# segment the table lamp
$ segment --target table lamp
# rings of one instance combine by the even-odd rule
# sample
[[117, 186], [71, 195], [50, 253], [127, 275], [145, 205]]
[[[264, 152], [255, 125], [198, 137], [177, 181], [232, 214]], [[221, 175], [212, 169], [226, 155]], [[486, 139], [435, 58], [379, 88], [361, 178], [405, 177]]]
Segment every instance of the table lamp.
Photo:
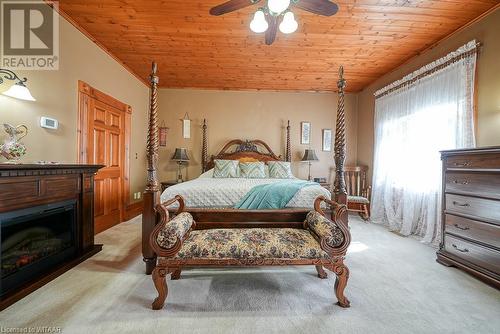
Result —
[[313, 161], [319, 161], [314, 149], [306, 149], [303, 158], [300, 160], [303, 162], [308, 162], [309, 167], [309, 171], [308, 180], [311, 181], [311, 166]]
[[179, 183], [183, 182], [182, 169], [182, 164], [186, 163], [190, 160], [187, 154], [187, 149], [185, 148], [176, 148], [173, 157], [172, 155], [172, 160], [176, 161], [178, 164], [178, 173], [177, 182]]

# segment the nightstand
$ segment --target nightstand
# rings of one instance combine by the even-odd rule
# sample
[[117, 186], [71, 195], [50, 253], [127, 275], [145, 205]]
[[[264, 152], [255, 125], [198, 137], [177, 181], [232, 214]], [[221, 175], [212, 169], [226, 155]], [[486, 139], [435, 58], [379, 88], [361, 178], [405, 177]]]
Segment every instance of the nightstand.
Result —
[[169, 187], [175, 185], [179, 183], [176, 181], [164, 181], [162, 182], [161, 183], [161, 190], [162, 192]]

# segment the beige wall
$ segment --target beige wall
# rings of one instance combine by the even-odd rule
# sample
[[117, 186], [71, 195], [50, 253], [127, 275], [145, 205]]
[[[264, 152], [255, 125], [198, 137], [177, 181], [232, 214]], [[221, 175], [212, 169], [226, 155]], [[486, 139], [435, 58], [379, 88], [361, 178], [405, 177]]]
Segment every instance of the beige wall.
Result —
[[471, 40], [475, 39], [483, 43], [478, 61], [477, 90], [477, 108], [478, 112], [477, 133], [477, 146], [483, 146], [500, 145], [500, 10], [497, 10], [481, 20], [443, 41], [432, 49], [413, 59], [389, 73], [383, 76], [362, 91], [358, 96], [358, 137], [357, 152], [358, 162], [372, 167], [373, 160], [374, 130], [374, 92], [388, 84], [425, 65], [445, 55]]
[[[27, 146], [28, 152], [22, 161], [31, 162], [40, 160], [66, 162], [77, 162], [77, 140], [78, 80], [82, 80], [132, 107], [131, 152], [131, 192], [143, 191], [145, 186], [145, 149], [148, 100], [148, 88], [64, 19], [60, 19], [60, 67], [58, 71], [19, 71], [17, 75], [27, 77], [29, 90], [38, 101], [34, 102], [23, 101], [0, 95], [0, 123], [25, 124], [29, 129], [29, 135], [22, 140]], [[53, 131], [44, 129], [39, 126], [40, 116], [48, 116], [60, 120], [60, 129]], [[5, 83], [0, 86], [1, 91], [6, 90], [9, 86]], [[0, 136], [0, 141], [4, 142], [5, 134], [2, 129]], [[0, 161], [6, 160], [0, 157]]]
[[[300, 145], [300, 121], [311, 121], [312, 133], [312, 148], [316, 149], [320, 161], [312, 165], [312, 177], [330, 177], [333, 164], [333, 152], [321, 152], [322, 129], [327, 128], [334, 129], [337, 109], [337, 93], [296, 93], [274, 92], [250, 92], [161, 89], [159, 95], [160, 124], [163, 120], [169, 128], [167, 147], [160, 149], [160, 179], [165, 180], [173, 180], [176, 176], [176, 164], [170, 160], [175, 147], [187, 147], [191, 160], [187, 169], [189, 179], [197, 177], [201, 171], [201, 152], [202, 136], [201, 125], [204, 117], [208, 122], [208, 147], [209, 155], [216, 154], [230, 139], [261, 139], [268, 143], [276, 154], [284, 156], [286, 132], [285, 128], [287, 120], [291, 120], [291, 131], [293, 170], [298, 177], [307, 178], [307, 165], [299, 162], [307, 145]], [[346, 100], [348, 147], [348, 162], [353, 164], [356, 160], [357, 97], [348, 93]], [[181, 119], [187, 111], [192, 121], [191, 139], [183, 139]]]

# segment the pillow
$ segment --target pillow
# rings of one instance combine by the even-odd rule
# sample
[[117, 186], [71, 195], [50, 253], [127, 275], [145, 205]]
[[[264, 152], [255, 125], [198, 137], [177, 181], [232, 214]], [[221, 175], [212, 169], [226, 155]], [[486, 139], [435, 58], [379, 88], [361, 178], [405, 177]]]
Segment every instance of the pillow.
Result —
[[266, 178], [265, 167], [265, 163], [263, 162], [245, 162], [239, 164], [240, 170], [240, 176], [244, 178]]
[[286, 179], [290, 178], [294, 178], [294, 177], [291, 170], [291, 166], [290, 162], [274, 161], [270, 161], [268, 162], [269, 168], [269, 177], [272, 178]]
[[214, 168], [211, 169], [201, 174], [198, 178], [213, 178], [214, 170]]
[[214, 178], [237, 178], [238, 176], [238, 169], [239, 161], [237, 160], [217, 160], [217, 158], [214, 162], [215, 165], [213, 175]]

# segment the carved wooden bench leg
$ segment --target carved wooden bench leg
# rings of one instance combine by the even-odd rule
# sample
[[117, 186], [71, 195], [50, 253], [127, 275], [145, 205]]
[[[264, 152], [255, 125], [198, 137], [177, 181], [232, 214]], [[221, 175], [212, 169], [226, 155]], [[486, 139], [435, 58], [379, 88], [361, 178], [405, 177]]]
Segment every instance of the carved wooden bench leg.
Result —
[[328, 276], [324, 269], [323, 270], [323, 266], [319, 265], [316, 265], [316, 269], [318, 274], [318, 277], [321, 279], [326, 279]]
[[334, 288], [335, 288], [335, 293], [338, 300], [338, 305], [342, 307], [346, 308], [350, 307], [350, 301], [344, 296], [344, 292], [349, 276], [349, 271], [347, 267], [342, 263], [338, 264], [334, 264], [327, 268], [334, 272], [337, 276]]
[[152, 278], [155, 286], [158, 292], [158, 296], [152, 304], [152, 310], [158, 310], [163, 308], [168, 293], [168, 289], [166, 281], [166, 277], [168, 273], [168, 268], [156, 266], [152, 273]]
[[157, 258], [155, 257], [151, 258], [144, 258], [143, 260], [146, 264], [146, 275], [151, 275], [152, 273], [152, 272], [156, 266]]
[[180, 267], [176, 269], [172, 272], [171, 277], [172, 280], [176, 280], [180, 279], [182, 268], [180, 268]]

